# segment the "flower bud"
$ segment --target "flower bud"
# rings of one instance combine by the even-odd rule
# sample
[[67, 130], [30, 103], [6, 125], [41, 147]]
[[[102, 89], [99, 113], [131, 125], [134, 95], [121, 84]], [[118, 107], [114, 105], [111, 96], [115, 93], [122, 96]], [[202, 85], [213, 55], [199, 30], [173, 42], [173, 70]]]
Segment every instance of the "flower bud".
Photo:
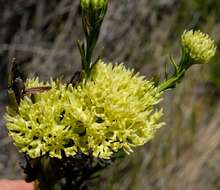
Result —
[[83, 9], [87, 9], [92, 8], [93, 10], [97, 10], [100, 9], [105, 8], [108, 2], [108, 0], [81, 0], [81, 5]]
[[90, 0], [81, 0], [81, 7], [84, 9], [88, 9], [90, 4]]
[[94, 0], [92, 1], [93, 3], [93, 7], [96, 9], [98, 9], [106, 7], [106, 6], [108, 2], [108, 0]]
[[202, 63], [208, 63], [213, 56], [214, 56], [216, 51], [216, 47], [213, 40], [211, 39], [210, 38], [208, 35], [201, 32], [199, 30], [197, 31], [189, 30], [191, 31], [185, 31], [182, 36], [181, 38], [182, 42], [182, 45], [185, 49], [189, 55], [195, 62]]

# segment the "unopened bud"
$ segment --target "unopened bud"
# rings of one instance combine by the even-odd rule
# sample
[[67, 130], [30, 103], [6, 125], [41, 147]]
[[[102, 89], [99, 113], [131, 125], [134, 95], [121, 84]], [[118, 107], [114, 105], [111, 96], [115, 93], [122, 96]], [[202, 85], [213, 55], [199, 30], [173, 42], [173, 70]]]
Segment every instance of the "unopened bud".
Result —
[[108, 3], [108, 0], [81, 0], [81, 5], [83, 9], [87, 9], [92, 8], [94, 10], [101, 9], [106, 7]]

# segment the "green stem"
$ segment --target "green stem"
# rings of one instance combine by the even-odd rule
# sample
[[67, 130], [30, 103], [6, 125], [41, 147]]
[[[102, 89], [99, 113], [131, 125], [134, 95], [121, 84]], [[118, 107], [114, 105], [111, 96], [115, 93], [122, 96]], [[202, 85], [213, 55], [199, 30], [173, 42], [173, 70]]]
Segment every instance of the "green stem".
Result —
[[82, 10], [82, 23], [85, 35], [85, 42], [79, 45], [78, 44], [80, 52], [82, 61], [82, 67], [85, 78], [88, 78], [90, 74], [92, 67], [93, 63], [92, 62], [93, 55], [99, 36], [101, 27], [107, 10], [107, 6], [99, 10], [92, 10], [94, 9], [88, 10]]
[[161, 83], [158, 87], [160, 92], [170, 89], [174, 88], [175, 87], [177, 83], [179, 83], [184, 76], [185, 72], [185, 70], [180, 71], [177, 75], [176, 75], [165, 81]]
[[183, 78], [185, 73], [189, 68], [191, 66], [194, 64], [193, 60], [191, 59], [189, 54], [187, 50], [183, 47], [182, 48], [182, 56], [180, 62], [178, 66], [174, 63], [175, 67], [176, 66], [175, 70], [175, 74], [170, 78], [169, 79], [162, 82], [158, 87], [160, 92], [170, 89], [175, 88], [177, 83], [179, 83], [182, 79]]
[[60, 185], [58, 184], [52, 186], [48, 185], [46, 185], [40, 180], [36, 180], [35, 183], [35, 190], [61, 190], [62, 189]]
[[52, 163], [51, 159], [47, 157], [43, 157], [42, 159], [41, 157], [39, 168], [38, 178], [35, 183], [35, 190], [61, 190], [61, 189], [58, 178], [55, 176], [54, 169], [51, 164], [53, 164]]

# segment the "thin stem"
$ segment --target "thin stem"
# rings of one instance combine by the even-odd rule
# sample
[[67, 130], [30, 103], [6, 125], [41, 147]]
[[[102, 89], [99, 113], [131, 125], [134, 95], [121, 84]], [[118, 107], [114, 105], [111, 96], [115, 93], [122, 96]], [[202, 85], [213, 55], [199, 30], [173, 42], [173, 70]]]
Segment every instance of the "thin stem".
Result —
[[177, 76], [174, 76], [167, 80], [163, 82], [158, 86], [160, 87], [158, 87], [160, 92], [164, 91], [168, 89], [171, 89], [175, 87], [177, 83], [179, 83], [183, 77], [185, 73], [185, 70], [181, 71]]
[[85, 35], [85, 40], [83, 43], [79, 43], [78, 41], [78, 47], [81, 55], [82, 67], [83, 72], [85, 78], [88, 78], [92, 69], [92, 67], [95, 63], [92, 62], [93, 54], [99, 37], [100, 31], [105, 15], [107, 11], [107, 4], [106, 7], [104, 7], [100, 9], [97, 10], [93, 9], [87, 10], [89, 9], [83, 10], [82, 11], [82, 23]]
[[58, 179], [55, 173], [54, 168], [52, 165], [53, 163], [51, 159], [47, 157], [42, 157], [40, 160], [39, 166], [38, 177], [35, 184], [36, 184], [36, 190], [61, 190], [61, 186], [59, 182], [59, 177]]
[[183, 46], [182, 49], [182, 56], [179, 64], [177, 66], [175, 63], [173, 59], [171, 59], [171, 61], [175, 69], [175, 72], [171, 78], [167, 79], [161, 83], [158, 87], [160, 92], [170, 89], [175, 88], [177, 83], [179, 83], [182, 79], [184, 77], [185, 73], [189, 68], [191, 66], [195, 63], [194, 62], [191, 58], [188, 51]]

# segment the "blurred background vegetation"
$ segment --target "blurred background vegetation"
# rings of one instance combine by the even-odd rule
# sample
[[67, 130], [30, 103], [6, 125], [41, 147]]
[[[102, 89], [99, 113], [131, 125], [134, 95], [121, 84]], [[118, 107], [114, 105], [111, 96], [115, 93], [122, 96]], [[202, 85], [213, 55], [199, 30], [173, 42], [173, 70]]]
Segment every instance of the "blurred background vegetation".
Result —
[[[193, 66], [186, 75], [184, 80], [175, 90], [167, 92], [162, 103], [165, 109], [165, 116], [166, 126], [157, 133], [154, 140], [137, 150], [131, 155], [119, 161], [105, 171], [102, 176], [99, 189], [111, 190], [220, 190], [220, 184], [220, 74], [219, 49], [211, 64], [202, 66]], [[26, 76], [38, 76], [43, 80], [63, 76], [66, 81], [72, 76], [74, 72], [80, 69], [80, 57], [76, 45], [75, 40], [83, 37], [80, 17], [79, 0], [0, 0], [0, 7], [0, 144], [0, 178], [24, 178], [18, 163], [21, 159], [16, 149], [8, 137], [4, 125], [3, 115], [7, 100], [7, 80], [10, 60], [15, 56]], [[111, 0], [108, 13], [103, 26], [99, 42], [98, 49], [105, 47], [104, 54], [104, 61], [122, 62], [150, 78], [158, 74], [162, 78], [164, 74], [164, 66], [168, 61], [169, 54], [173, 55], [177, 61], [180, 56], [180, 37], [184, 30], [194, 28], [210, 34], [218, 46], [220, 41], [220, 1], [214, 0], [124, 0], [116, 1]]]

